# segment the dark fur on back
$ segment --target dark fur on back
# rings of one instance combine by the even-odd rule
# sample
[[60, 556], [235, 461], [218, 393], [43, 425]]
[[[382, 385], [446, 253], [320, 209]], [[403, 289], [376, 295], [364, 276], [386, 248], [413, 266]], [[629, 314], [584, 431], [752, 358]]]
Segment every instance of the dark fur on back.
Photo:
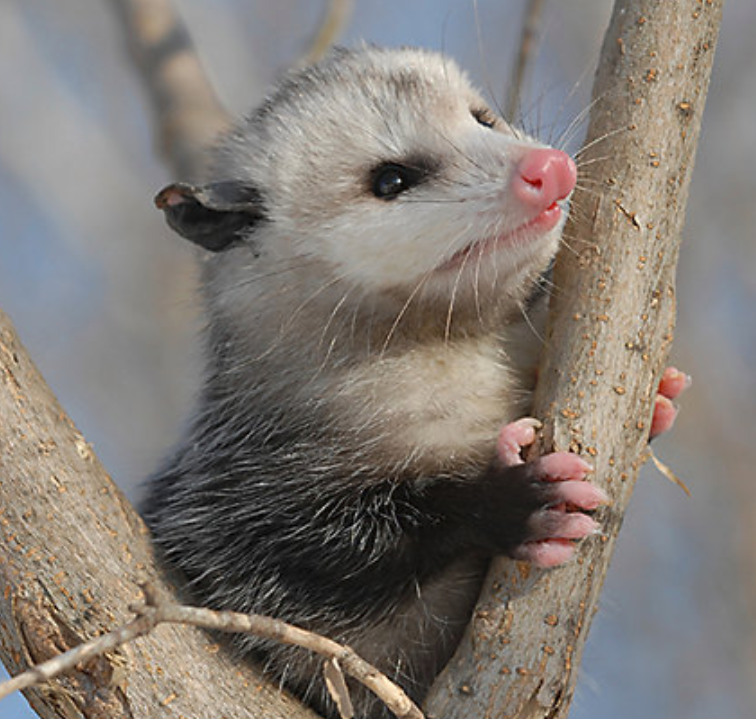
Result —
[[[338, 437], [316, 420], [298, 432], [292, 427], [278, 429], [276, 417], [256, 416], [256, 427], [224, 425], [219, 405], [196, 424], [190, 441], [154, 480], [144, 514], [164, 560], [183, 571], [193, 591], [207, 606], [266, 614], [314, 630], [350, 644], [403, 684], [420, 701], [428, 683], [444, 665], [464, 626], [457, 616], [459, 602], [451, 602], [451, 615], [434, 614], [425, 618], [436, 625], [430, 635], [446, 638], [446, 647], [416, 647], [426, 666], [413, 668], [413, 657], [403, 653], [396, 656], [374, 655], [374, 647], [359, 638], [401, 611], [406, 603], [422, 599], [423, 588], [452, 566], [462, 577], [460, 589], [472, 585], [474, 599], [483, 557], [514, 549], [528, 536], [527, 518], [549, 500], [547, 484], [529, 476], [530, 464], [504, 470], [494, 464], [480, 474], [384, 475], [380, 467], [366, 468], [342, 453]], [[297, 652], [246, 639], [245, 647], [272, 652], [273, 669], [300, 690], [312, 683], [320, 690], [317, 665], [296, 656]], [[321, 691], [313, 700], [321, 712], [329, 712]], [[310, 669], [312, 675], [286, 665], [293, 660]]]

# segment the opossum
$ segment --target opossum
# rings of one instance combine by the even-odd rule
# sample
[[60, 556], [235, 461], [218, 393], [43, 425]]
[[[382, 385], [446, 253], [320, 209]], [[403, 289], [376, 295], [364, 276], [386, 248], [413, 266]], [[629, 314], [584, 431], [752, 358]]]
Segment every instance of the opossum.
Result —
[[[151, 479], [143, 511], [162, 559], [183, 574], [190, 592], [208, 607], [267, 614], [342, 641], [397, 681], [415, 700], [420, 700], [457, 645], [472, 610], [490, 556], [504, 555], [549, 568], [570, 559], [577, 541], [598, 531], [592, 513], [607, 496], [585, 479], [591, 467], [574, 454], [555, 453], [524, 463], [519, 450], [534, 441], [537, 422], [527, 416], [541, 342], [538, 328], [546, 274], [559, 245], [566, 206], [577, 179], [574, 160], [511, 127], [490, 108], [451, 59], [429, 51], [367, 47], [333, 50], [324, 61], [286, 75], [258, 108], [221, 142], [206, 185], [168, 185], [157, 199], [173, 229], [208, 251], [203, 263], [206, 369], [193, 420], [177, 449]], [[246, 637], [238, 645], [299, 696], [329, 717], [334, 715], [315, 661], [305, 652]], [[383, 710], [364, 689], [352, 687], [357, 717], [381, 717]]]

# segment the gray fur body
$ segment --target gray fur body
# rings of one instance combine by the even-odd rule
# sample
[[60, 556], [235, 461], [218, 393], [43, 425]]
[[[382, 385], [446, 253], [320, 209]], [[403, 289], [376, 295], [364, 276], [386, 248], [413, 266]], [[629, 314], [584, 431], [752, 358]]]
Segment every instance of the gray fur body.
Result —
[[[268, 614], [341, 640], [394, 677], [418, 700], [450, 656], [469, 619], [490, 554], [510, 553], [527, 538], [527, 519], [542, 491], [496, 467], [496, 438], [502, 425], [526, 413], [539, 344], [525, 309], [559, 244], [559, 230], [507, 237], [531, 219], [507, 192], [514, 166], [534, 141], [514, 133], [499, 119], [492, 128], [485, 104], [450, 60], [423, 51], [363, 49], [336, 52], [322, 64], [286, 77], [258, 110], [226, 139], [217, 156], [211, 185], [198, 192], [203, 234], [218, 240], [218, 217], [231, 218], [232, 238], [203, 262], [207, 367], [196, 414], [184, 440], [152, 480], [144, 511], [164, 561], [184, 572], [191, 590], [207, 606]], [[294, 690], [324, 712], [333, 712], [323, 694], [317, 663], [298, 651], [248, 639], [242, 645]], [[376, 175], [388, 162], [412, 169], [413, 187], [387, 201], [375, 196]], [[358, 716], [378, 715], [367, 693], [354, 689]], [[194, 240], [195, 214], [175, 216], [171, 223]], [[478, 517], [471, 494], [496, 509], [496, 522], [482, 510]], [[165, 202], [168, 213], [185, 204], [182, 198]]]

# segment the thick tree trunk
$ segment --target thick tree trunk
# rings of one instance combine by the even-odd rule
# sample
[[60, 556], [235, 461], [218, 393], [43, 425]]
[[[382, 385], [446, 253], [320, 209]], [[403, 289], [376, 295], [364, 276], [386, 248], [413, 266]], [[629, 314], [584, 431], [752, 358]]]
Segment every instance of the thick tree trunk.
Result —
[[[0, 655], [12, 675], [129, 620], [128, 604], [142, 597], [137, 582], [148, 580], [164, 591], [171, 591], [155, 565], [145, 527], [55, 399], [20, 344], [6, 315], [0, 314]], [[161, 626], [150, 636], [136, 641], [107, 656], [91, 660], [74, 672], [25, 693], [33, 708], [44, 719], [124, 719], [152, 717], [206, 719], [264, 717], [306, 718], [314, 715], [267, 684], [246, 665], [231, 661], [207, 633], [188, 627]]]
[[646, 445], [655, 392], [671, 344], [674, 325], [675, 269], [689, 183], [722, 10], [722, 0], [667, 2], [656, 0], [618, 0], [606, 35], [594, 88], [594, 101], [572, 218], [554, 273], [555, 291], [533, 415], [545, 422], [540, 448], [577, 451], [596, 467], [594, 480], [610, 494], [614, 504], [599, 515], [606, 533], [581, 547], [578, 562], [544, 573], [510, 561], [495, 561], [467, 636], [426, 702], [428, 715], [445, 719], [481, 717], [553, 718], [567, 715], [588, 630], [638, 469], [648, 455]]

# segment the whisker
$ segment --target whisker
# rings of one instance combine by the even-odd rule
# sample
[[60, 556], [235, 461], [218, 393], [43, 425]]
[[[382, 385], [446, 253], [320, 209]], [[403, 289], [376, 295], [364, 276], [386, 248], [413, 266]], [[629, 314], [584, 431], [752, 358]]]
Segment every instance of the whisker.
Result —
[[576, 189], [583, 193], [596, 197], [603, 197], [607, 194], [603, 189], [600, 182], [599, 184], [597, 181], [596, 185], [599, 189], [587, 187], [581, 183], [576, 184]]
[[610, 131], [596, 138], [579, 149], [575, 154], [576, 161], [589, 150], [596, 145], [601, 142], [616, 135], [628, 131], [624, 126]]
[[[393, 322], [387, 334], [380, 352], [381, 359], [386, 351], [394, 335], [411, 304], [433, 273], [437, 271], [437, 267], [433, 267], [425, 273], [421, 277], [403, 305]], [[457, 238], [453, 238], [446, 246], [443, 251], [442, 256], [453, 246]]]
[[436, 270], [434, 269], [424, 274], [406, 300], [393, 322], [387, 334], [380, 352], [381, 359], [386, 351], [401, 321], [408, 310], [412, 302], [432, 274]]
[[482, 309], [480, 304], [479, 287], [480, 271], [483, 258], [483, 252], [478, 251], [473, 286], [475, 308], [479, 323], [482, 328], [483, 324]]
[[[568, 104], [577, 93], [593, 68], [595, 64], [596, 58], [594, 57], [586, 63], [578, 78], [572, 85], [569, 91], [562, 101], [555, 114], [553, 122], [553, 128], [559, 123], [564, 115]], [[549, 144], [559, 149], [564, 149], [568, 143], [570, 138], [566, 140], [565, 138], [571, 132], [573, 127], [579, 126], [585, 116], [589, 111], [593, 103], [589, 103], [588, 107], [579, 112], [562, 132], [555, 142], [551, 136], [549, 136]]]
[[[290, 266], [272, 270], [269, 272], [253, 274], [243, 278], [236, 282], [230, 283], [219, 290], [223, 293], [230, 293], [241, 288], [247, 287], [255, 282], [276, 277], [305, 268], [316, 260], [314, 254], [310, 254], [279, 261], [282, 265], [285, 262], [297, 262]], [[256, 267], [250, 263], [250, 270], [253, 271]]]
[[583, 160], [577, 163], [578, 170], [583, 169], [597, 163], [601, 163], [609, 159], [612, 156], [606, 155], [604, 156], [592, 158], [588, 160]]
[[526, 308], [523, 303], [518, 301], [517, 306], [518, 310], [523, 317], [527, 325], [533, 334], [539, 341], [544, 347], [547, 343], [545, 339], [530, 318]]
[[470, 255], [470, 252], [477, 250], [473, 248], [463, 256], [462, 261], [454, 282], [450, 298], [446, 321], [444, 336], [445, 343], [448, 344], [450, 336], [453, 311], [460, 280], [464, 272], [465, 267]]
[[[339, 311], [346, 301], [354, 288], [355, 287], [349, 287], [336, 304], [330, 313], [328, 318], [322, 330], [320, 339], [318, 343], [318, 348], [322, 347], [324, 341], [330, 327]], [[329, 354], [332, 349], [332, 345], [329, 350]]]
[[499, 116], [508, 129], [516, 139], [521, 140], [521, 131], [510, 119], [496, 96], [491, 80], [491, 76], [490, 68], [486, 59], [487, 54], [484, 51], [479, 9], [477, 0], [473, 0], [473, 6], [478, 56], [482, 66], [484, 79], [484, 84], [493, 104]]
[[[596, 105], [606, 97], [605, 93], [593, 99], [579, 112], [575, 116], [554, 142], [554, 146], [561, 149], [565, 147], [572, 139], [580, 126], [588, 117], [590, 113]], [[566, 99], [569, 100], [572, 95], [572, 91]], [[577, 84], [573, 86], [573, 92], [577, 85]]]

